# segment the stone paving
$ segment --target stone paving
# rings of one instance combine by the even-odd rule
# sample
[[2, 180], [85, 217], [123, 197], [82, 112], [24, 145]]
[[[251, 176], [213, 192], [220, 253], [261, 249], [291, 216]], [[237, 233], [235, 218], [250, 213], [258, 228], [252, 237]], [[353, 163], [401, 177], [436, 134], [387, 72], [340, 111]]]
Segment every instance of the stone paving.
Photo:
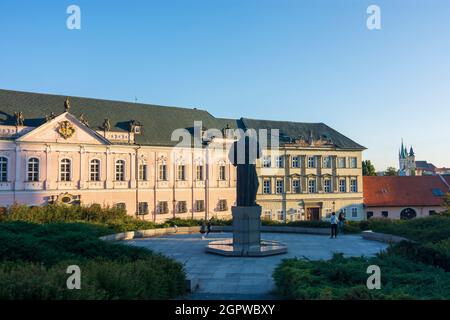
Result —
[[212, 233], [207, 239], [202, 240], [199, 234], [170, 235], [152, 238], [146, 238], [124, 241], [131, 245], [147, 248], [173, 258], [184, 264], [188, 278], [198, 283], [197, 295], [249, 295], [268, 295], [274, 290], [274, 282], [272, 278], [272, 274], [275, 268], [283, 259], [292, 257], [307, 258], [313, 260], [330, 259], [334, 252], [340, 252], [347, 256], [371, 256], [386, 248], [386, 244], [378, 242], [365, 240], [359, 235], [343, 235], [331, 240], [328, 236], [318, 235], [275, 233], [265, 233], [261, 235], [263, 239], [280, 241], [288, 245], [288, 253], [269, 257], [226, 257], [205, 253], [204, 249], [208, 241], [221, 240], [232, 237], [231, 233]]

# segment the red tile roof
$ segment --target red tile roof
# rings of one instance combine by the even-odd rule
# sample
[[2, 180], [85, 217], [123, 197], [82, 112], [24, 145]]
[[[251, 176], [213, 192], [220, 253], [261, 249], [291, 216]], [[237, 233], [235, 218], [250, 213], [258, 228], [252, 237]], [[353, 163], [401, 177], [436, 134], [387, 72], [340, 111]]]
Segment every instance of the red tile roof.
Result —
[[447, 183], [450, 187], [450, 176], [443, 176], [447, 182]]
[[[391, 206], [395, 207], [412, 206], [442, 206], [442, 197], [433, 195], [433, 189], [439, 189], [444, 193], [450, 192], [448, 188], [439, 176], [363, 176], [364, 200], [364, 204], [369, 207], [382, 206]], [[450, 177], [445, 178], [450, 182]]]

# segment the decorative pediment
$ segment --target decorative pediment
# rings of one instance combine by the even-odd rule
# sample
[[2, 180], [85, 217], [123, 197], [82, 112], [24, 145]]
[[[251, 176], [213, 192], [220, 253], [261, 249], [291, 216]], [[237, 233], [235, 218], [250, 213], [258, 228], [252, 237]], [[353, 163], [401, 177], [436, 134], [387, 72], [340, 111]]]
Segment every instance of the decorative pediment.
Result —
[[34, 129], [17, 139], [17, 141], [39, 142], [46, 143], [55, 143], [59, 142], [72, 144], [92, 144], [97, 145], [106, 144], [110, 144], [110, 142], [95, 131], [90, 129], [74, 116], [66, 112], [54, 118], [40, 126]]

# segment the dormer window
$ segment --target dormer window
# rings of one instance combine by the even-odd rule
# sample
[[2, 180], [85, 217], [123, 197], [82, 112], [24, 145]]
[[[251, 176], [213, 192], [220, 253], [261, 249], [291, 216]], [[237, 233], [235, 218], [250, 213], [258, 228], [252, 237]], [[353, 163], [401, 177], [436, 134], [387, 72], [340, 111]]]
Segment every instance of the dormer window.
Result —
[[138, 122], [133, 120], [133, 121], [130, 122], [130, 132], [131, 132], [138, 135], [141, 134], [142, 130], [142, 125]]

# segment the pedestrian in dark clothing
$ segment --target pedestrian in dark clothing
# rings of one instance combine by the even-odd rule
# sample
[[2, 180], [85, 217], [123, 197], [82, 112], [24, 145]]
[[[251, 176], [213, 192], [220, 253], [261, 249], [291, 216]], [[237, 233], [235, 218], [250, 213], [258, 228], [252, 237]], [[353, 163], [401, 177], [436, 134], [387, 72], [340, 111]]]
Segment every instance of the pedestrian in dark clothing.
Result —
[[337, 228], [338, 220], [335, 214], [335, 212], [333, 212], [330, 219], [331, 227], [331, 237], [329, 238], [333, 238], [333, 235], [336, 239], [337, 235]]
[[345, 216], [343, 212], [340, 212], [339, 215], [338, 219], [339, 233], [344, 234], [344, 231], [345, 219], [346, 221]]
[[208, 236], [211, 231], [212, 224], [210, 219], [207, 224], [207, 229], [206, 236]]
[[204, 222], [203, 221], [200, 229], [200, 231], [202, 239], [203, 241], [205, 237], [206, 227]]

